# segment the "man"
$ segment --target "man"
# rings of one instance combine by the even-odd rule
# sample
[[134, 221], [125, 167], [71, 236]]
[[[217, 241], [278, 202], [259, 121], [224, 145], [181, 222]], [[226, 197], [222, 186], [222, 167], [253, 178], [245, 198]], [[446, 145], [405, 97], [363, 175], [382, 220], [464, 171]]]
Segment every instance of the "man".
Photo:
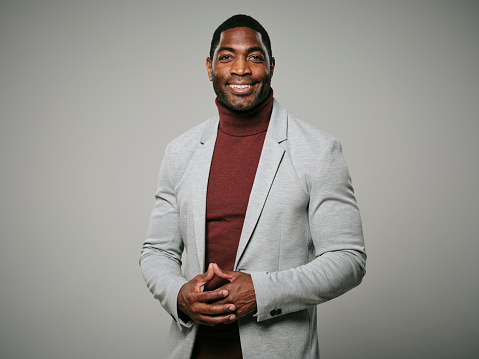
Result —
[[316, 305], [340, 295], [359, 284], [365, 273], [365, 254], [360, 217], [339, 142], [286, 110], [275, 100], [270, 86], [275, 64], [267, 31], [256, 21], [247, 15], [236, 15], [225, 21], [214, 33], [206, 66], [217, 97], [218, 115], [186, 132], [168, 145], [160, 171], [156, 203], [151, 217], [148, 238], [144, 244], [140, 263], [149, 289], [173, 318], [168, 341], [168, 358], [319, 358], [316, 322]]

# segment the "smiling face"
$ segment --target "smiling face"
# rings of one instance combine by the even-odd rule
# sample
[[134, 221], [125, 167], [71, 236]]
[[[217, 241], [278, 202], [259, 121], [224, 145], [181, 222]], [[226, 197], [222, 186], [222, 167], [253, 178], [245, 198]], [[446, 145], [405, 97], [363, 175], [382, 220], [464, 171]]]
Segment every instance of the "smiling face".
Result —
[[274, 58], [270, 61], [266, 48], [262, 41], [260, 33], [248, 27], [239, 27], [226, 30], [221, 33], [219, 44], [216, 48], [212, 59], [207, 58], [206, 62], [209, 78], [213, 83], [214, 90], [221, 104], [233, 110], [242, 111], [250, 110], [263, 101], [269, 95], [271, 80], [274, 69]]

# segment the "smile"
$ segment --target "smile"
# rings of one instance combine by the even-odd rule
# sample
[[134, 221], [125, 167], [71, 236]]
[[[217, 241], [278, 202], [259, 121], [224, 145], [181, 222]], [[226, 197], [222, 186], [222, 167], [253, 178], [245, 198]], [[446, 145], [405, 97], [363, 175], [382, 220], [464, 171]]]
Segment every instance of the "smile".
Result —
[[252, 86], [250, 85], [241, 85], [229, 84], [231, 85], [227, 85], [233, 88], [242, 89], [250, 88]]

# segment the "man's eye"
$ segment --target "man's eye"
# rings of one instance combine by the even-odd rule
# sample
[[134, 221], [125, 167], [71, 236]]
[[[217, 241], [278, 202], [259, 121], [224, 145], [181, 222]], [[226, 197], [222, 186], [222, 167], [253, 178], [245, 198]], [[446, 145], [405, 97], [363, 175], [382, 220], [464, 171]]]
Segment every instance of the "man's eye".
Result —
[[251, 54], [250, 59], [255, 62], [260, 62], [264, 61], [264, 58], [262, 56], [256, 55], [252, 55]]
[[219, 57], [219, 60], [231, 60], [232, 58], [232, 56], [228, 55], [223, 55]]

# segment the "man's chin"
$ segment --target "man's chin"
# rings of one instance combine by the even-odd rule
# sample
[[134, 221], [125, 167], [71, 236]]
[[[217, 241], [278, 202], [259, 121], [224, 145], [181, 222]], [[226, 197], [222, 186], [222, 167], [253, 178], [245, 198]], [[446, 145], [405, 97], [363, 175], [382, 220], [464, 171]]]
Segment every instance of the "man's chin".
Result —
[[254, 109], [255, 106], [249, 105], [249, 104], [247, 105], [242, 105], [232, 106], [229, 108], [236, 111], [240, 111], [243, 112], [248, 111]]
[[236, 111], [247, 111], [251, 110], [257, 106], [262, 101], [256, 101], [256, 99], [255, 98], [251, 98], [251, 95], [235, 95], [234, 98], [230, 99], [225, 103], [223, 102], [224, 105], [229, 108]]
[[[235, 99], [227, 101], [220, 101], [224, 106], [232, 110], [239, 111], [247, 111], [254, 108], [257, 104], [254, 103], [254, 101], [248, 101], [246, 97], [248, 97], [243, 95], [241, 96], [237, 96]], [[239, 99], [238, 97], [243, 97]]]

